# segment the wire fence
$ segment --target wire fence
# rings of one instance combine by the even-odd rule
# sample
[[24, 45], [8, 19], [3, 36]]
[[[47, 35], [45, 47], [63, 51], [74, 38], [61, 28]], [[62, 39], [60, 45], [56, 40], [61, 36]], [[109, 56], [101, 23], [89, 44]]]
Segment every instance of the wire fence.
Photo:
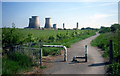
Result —
[[[22, 53], [30, 57], [31, 59], [32, 57], [33, 62], [39, 64], [40, 62], [40, 50], [42, 49], [40, 49], [42, 45], [46, 45], [45, 44], [49, 45], [50, 43], [41, 42], [35, 43], [30, 42], [22, 45], [15, 45], [14, 48], [13, 52], [16, 53]], [[62, 48], [59, 48], [59, 55], [61, 55], [61, 52]], [[55, 49], [54, 47], [53, 50]], [[47, 50], [48, 50], [48, 49], [47, 48]], [[43, 51], [44, 51], [44, 50], [43, 49]]]
[[[28, 44], [18, 45], [14, 46], [14, 53], [22, 53], [32, 58], [33, 62], [39, 64], [40, 56], [40, 47], [38, 43], [26, 43]], [[37, 46], [39, 48], [34, 47]]]

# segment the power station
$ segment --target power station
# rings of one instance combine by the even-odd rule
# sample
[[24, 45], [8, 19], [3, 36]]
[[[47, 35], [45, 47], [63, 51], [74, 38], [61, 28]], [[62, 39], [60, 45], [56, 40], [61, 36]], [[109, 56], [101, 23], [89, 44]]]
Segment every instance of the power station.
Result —
[[[31, 16], [33, 17], [29, 18], [29, 23], [28, 27], [24, 27], [27, 28], [39, 29], [48, 30], [46, 29], [53, 30], [57, 30], [58, 29], [58, 30], [62, 29], [62, 28], [58, 28], [57, 29], [57, 24], [53, 24], [53, 25], [52, 27], [51, 18], [45, 18], [45, 24], [44, 28], [40, 28], [39, 17], [40, 16]], [[63, 22], [63, 28], [65, 30], [65, 24]], [[76, 28], [78, 28], [78, 21], [77, 24]], [[120, 21], [119, 20], [119, 22], [120, 22]]]
[[45, 18], [45, 27], [43, 28], [51, 28], [51, 18]]
[[37, 16], [32, 16], [32, 18], [29, 18], [29, 24], [28, 28], [40, 28], [39, 19], [39, 17]]

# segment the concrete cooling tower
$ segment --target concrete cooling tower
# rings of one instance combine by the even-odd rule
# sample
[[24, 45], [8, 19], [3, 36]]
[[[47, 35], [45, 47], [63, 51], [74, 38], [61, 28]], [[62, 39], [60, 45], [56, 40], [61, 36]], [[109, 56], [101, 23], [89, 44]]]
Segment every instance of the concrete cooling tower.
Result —
[[29, 28], [39, 28], [40, 26], [39, 21], [39, 17], [37, 16], [32, 16], [32, 18], [29, 18]]
[[45, 18], [45, 28], [51, 28], [51, 18]]
[[57, 29], [57, 24], [53, 24], [53, 28], [56, 29]]

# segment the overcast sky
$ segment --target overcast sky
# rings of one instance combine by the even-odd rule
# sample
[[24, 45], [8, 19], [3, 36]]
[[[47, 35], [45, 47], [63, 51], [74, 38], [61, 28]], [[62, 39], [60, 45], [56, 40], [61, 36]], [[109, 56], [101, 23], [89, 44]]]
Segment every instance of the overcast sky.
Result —
[[[79, 28], [86, 27], [90, 27], [99, 28], [100, 26], [104, 26], [108, 27], [112, 25], [110, 24], [118, 23], [118, 4], [117, 0], [115, 1], [109, 0], [109, 2], [100, 2], [100, 0], [91, 0], [91, 3], [90, 0], [85, 0], [86, 2], [83, 1], [79, 2], [9, 2], [6, 0], [4, 0], [2, 3], [2, 22], [3, 26], [6, 26], [11, 27], [11, 24], [14, 22], [16, 26], [16, 27], [21, 28], [27, 27], [29, 23], [29, 18], [32, 16], [39, 16], [40, 20], [40, 27], [44, 27], [45, 23], [45, 18], [47, 17], [51, 17], [52, 21], [52, 24], [56, 23], [59, 28], [62, 28], [62, 24], [65, 23], [65, 27], [68, 28], [75, 28], [78, 21], [79, 25]], [[15, 0], [10, 0], [13, 1]], [[28, 0], [31, 1], [33, 0]], [[37, 1], [39, 0], [34, 0]], [[44, 0], [46, 1], [48, 0]]]

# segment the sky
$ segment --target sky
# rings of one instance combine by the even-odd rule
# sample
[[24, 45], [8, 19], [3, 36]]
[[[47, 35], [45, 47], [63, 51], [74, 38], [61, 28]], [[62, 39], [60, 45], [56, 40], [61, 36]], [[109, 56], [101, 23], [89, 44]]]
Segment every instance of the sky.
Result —
[[116, 2], [89, 2], [89, 0], [85, 2], [7, 2], [7, 0], [6, 0], [2, 2], [2, 25], [7, 27], [11, 27], [13, 22], [17, 28], [23, 28], [28, 26], [29, 22], [29, 18], [32, 16], [39, 16], [40, 22], [40, 27], [44, 27], [45, 25], [45, 18], [50, 17], [52, 20], [52, 24], [57, 24], [58, 29], [59, 28], [62, 28], [63, 23], [65, 23], [65, 28], [76, 28], [76, 24], [78, 21], [79, 25], [79, 28], [88, 27], [97, 28], [101, 28], [99, 27], [104, 26], [108, 27], [115, 23], [118, 23], [118, 3]]

